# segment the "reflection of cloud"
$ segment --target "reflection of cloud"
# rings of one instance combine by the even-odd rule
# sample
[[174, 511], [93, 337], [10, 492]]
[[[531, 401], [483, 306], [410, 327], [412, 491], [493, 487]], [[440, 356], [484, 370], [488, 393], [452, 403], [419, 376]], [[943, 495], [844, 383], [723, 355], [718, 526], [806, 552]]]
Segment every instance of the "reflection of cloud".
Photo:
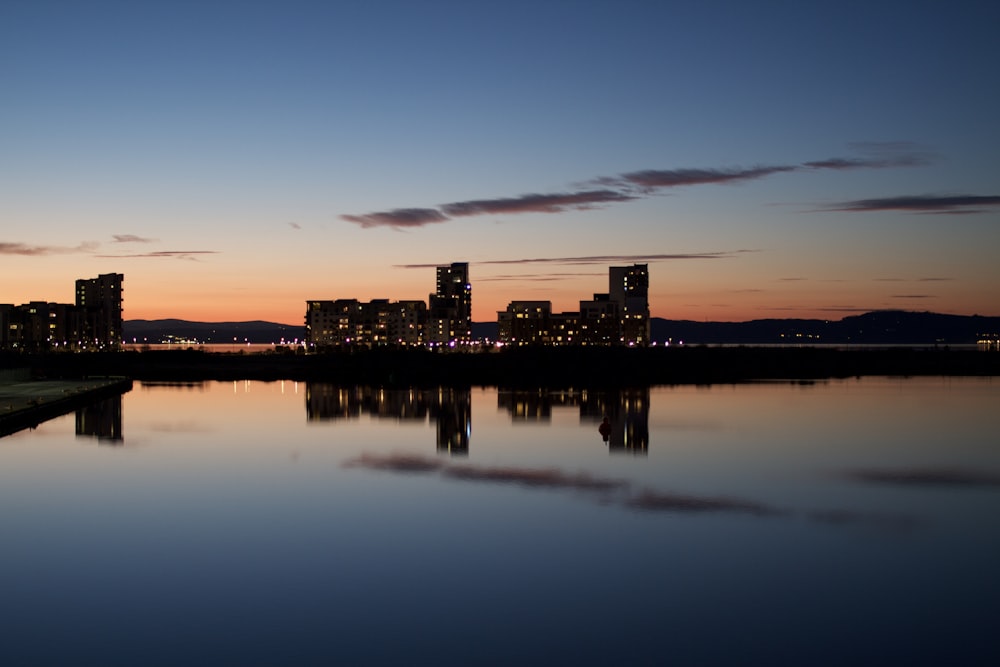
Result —
[[824, 524], [840, 526], [855, 526], [866, 527], [884, 530], [910, 530], [919, 526], [922, 522], [915, 516], [904, 514], [892, 514], [847, 510], [820, 510], [806, 513], [805, 517], [809, 520]]
[[42, 256], [51, 255], [85, 253], [92, 252], [97, 249], [98, 244], [93, 242], [84, 242], [76, 246], [42, 246], [32, 245], [16, 242], [0, 242], [0, 255]]
[[727, 512], [746, 513], [759, 516], [774, 515], [784, 513], [776, 509], [756, 502], [728, 498], [693, 496], [644, 490], [624, 503], [629, 507], [642, 510], [651, 511], [684, 512]]
[[486, 468], [463, 465], [454, 465], [445, 467], [443, 472], [446, 477], [468, 481], [479, 481], [517, 484], [537, 488], [562, 488], [586, 491], [609, 491], [625, 488], [629, 485], [621, 480], [595, 478], [584, 473], [569, 475], [558, 470], [544, 469], [509, 468], [505, 467]]
[[[813, 522], [833, 526], [857, 527], [890, 531], [913, 530], [924, 523], [914, 515], [847, 509], [816, 510], [798, 513], [747, 499], [719, 496], [706, 496], [657, 491], [646, 488], [636, 493], [631, 492], [631, 483], [626, 480], [593, 476], [585, 472], [569, 473], [556, 469], [453, 464], [442, 459], [407, 453], [365, 454], [342, 462], [343, 468], [358, 468], [402, 474], [438, 473], [441, 477], [454, 480], [492, 484], [511, 484], [533, 489], [549, 489], [598, 493], [603, 501], [611, 500], [626, 508], [651, 513], [677, 513], [700, 514], [727, 513], [756, 517], [797, 516]], [[908, 484], [985, 485], [1000, 486], [1000, 476], [978, 474], [973, 472], [929, 469], [894, 471], [857, 470], [847, 473], [850, 477], [867, 481]]]
[[1000, 206], [1000, 195], [956, 195], [950, 196], [914, 195], [845, 201], [829, 205], [824, 210], [844, 212], [864, 212], [897, 211], [925, 213], [962, 213], [966, 214], [983, 213], [984, 209]]
[[844, 475], [849, 479], [860, 482], [910, 486], [986, 487], [1000, 487], [1000, 474], [985, 473], [977, 471], [945, 468], [920, 468], [918, 469], [858, 469], [846, 471]]
[[384, 456], [369, 454], [363, 454], [356, 458], [345, 462], [341, 465], [346, 468], [364, 468], [376, 470], [411, 473], [416, 472], [428, 472], [441, 469], [445, 464], [436, 459], [415, 455], [397, 453]]
[[179, 421], [175, 422], [154, 422], [149, 425], [149, 430], [153, 432], [162, 433], [207, 433], [213, 430], [206, 425], [193, 421]]

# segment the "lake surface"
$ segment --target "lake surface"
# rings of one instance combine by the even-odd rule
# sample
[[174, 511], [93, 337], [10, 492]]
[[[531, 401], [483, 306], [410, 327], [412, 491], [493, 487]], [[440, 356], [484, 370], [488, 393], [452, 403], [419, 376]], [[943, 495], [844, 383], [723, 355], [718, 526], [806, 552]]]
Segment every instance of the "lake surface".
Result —
[[[400, 392], [288, 382], [214, 382], [178, 385], [136, 383], [132, 392], [0, 440], [0, 665], [477, 665], [764, 665], [1000, 665], [1000, 378], [863, 378], [844, 381], [665, 387], [615, 392], [514, 392], [488, 388]], [[606, 441], [597, 428], [606, 415], [611, 426]]]

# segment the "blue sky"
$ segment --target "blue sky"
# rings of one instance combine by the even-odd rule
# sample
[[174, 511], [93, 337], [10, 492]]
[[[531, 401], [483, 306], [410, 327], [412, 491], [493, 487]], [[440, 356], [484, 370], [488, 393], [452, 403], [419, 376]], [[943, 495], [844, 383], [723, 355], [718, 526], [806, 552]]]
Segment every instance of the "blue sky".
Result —
[[880, 308], [1000, 315], [1000, 168], [1000, 87], [996, 86], [1000, 5], [987, 2], [930, 3], [542, 2], [531, 3], [95, 2], [7, 2], [0, 9], [0, 302], [70, 301], [73, 279], [114, 271], [126, 274], [126, 318], [263, 319], [299, 323], [307, 298], [425, 298], [432, 289], [434, 264], [470, 261], [476, 321], [489, 320], [512, 299], [550, 299], [558, 311], [605, 290], [608, 264], [649, 263], [653, 315], [679, 319], [743, 320], [764, 317], [829, 317]]

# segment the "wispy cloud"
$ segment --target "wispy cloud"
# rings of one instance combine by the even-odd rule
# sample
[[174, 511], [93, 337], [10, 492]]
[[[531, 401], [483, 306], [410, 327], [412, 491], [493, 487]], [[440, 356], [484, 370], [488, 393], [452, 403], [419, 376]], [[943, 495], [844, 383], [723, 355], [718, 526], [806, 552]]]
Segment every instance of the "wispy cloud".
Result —
[[889, 298], [902, 299], [915, 300], [935, 298], [934, 295], [922, 294], [892, 294]]
[[218, 251], [208, 250], [188, 250], [184, 251], [159, 251], [144, 253], [122, 254], [106, 254], [96, 255], [96, 257], [105, 258], [172, 258], [191, 261], [197, 261], [201, 256], [205, 255], [218, 254]]
[[341, 219], [357, 224], [364, 228], [371, 228], [384, 226], [398, 228], [407, 228], [420, 227], [428, 224], [446, 222], [449, 218], [435, 208], [402, 208], [388, 211], [370, 213], [358, 215], [340, 215]]
[[157, 239], [149, 238], [131, 234], [117, 234], [113, 235], [114, 243], [152, 243], [157, 241]]
[[572, 210], [586, 210], [630, 201], [652, 195], [664, 189], [688, 186], [735, 183], [765, 178], [776, 174], [799, 171], [838, 170], [920, 166], [931, 162], [931, 156], [907, 142], [852, 143], [852, 150], [863, 153], [862, 157], [835, 157], [796, 164], [709, 168], [645, 169], [594, 178], [579, 185], [581, 189], [554, 193], [536, 193], [445, 203], [435, 208], [403, 208], [360, 214], [342, 214], [339, 219], [359, 225], [364, 228], [387, 227], [400, 229], [413, 228], [447, 221], [453, 218], [493, 214], [560, 213]]
[[300, 224], [296, 222], [292, 221], [287, 223], [290, 228], [296, 230], [301, 230], [302, 228]]
[[557, 213], [572, 209], [579, 210], [591, 209], [600, 204], [625, 202], [636, 198], [620, 191], [606, 190], [591, 190], [568, 193], [544, 194], [527, 194], [516, 197], [464, 201], [442, 205], [441, 210], [448, 215], [455, 217], [486, 214], [521, 213]]
[[[679, 260], [699, 260], [732, 259], [742, 254], [760, 252], [753, 249], [740, 249], [729, 251], [717, 251], [698, 253], [680, 253], [658, 254], [577, 256], [563, 257], [547, 257], [525, 258], [498, 260], [488, 260], [472, 263], [476, 265], [524, 265], [547, 264], [578, 265], [602, 265], [618, 263], [634, 263]], [[402, 264], [394, 268], [417, 269], [425, 269], [440, 266], [440, 264]], [[572, 275], [592, 275], [590, 274], [568, 274]]]
[[87, 253], [93, 253], [100, 245], [93, 242], [84, 242], [76, 246], [61, 246], [33, 245], [16, 242], [0, 242], [0, 255], [42, 256]]
[[799, 167], [792, 165], [783, 166], [756, 166], [748, 168], [680, 169], [664, 170], [643, 170], [625, 173], [617, 177], [599, 178], [597, 182], [608, 184], [616, 184], [624, 188], [636, 187], [645, 192], [649, 192], [659, 189], [683, 186], [711, 184], [723, 184], [758, 179], [778, 173], [794, 171]]
[[1000, 195], [952, 195], [948, 196], [928, 195], [915, 195], [845, 201], [828, 205], [822, 210], [842, 212], [863, 212], [896, 211], [926, 213], [957, 213], [972, 214], [985, 212], [989, 209], [1000, 206]]

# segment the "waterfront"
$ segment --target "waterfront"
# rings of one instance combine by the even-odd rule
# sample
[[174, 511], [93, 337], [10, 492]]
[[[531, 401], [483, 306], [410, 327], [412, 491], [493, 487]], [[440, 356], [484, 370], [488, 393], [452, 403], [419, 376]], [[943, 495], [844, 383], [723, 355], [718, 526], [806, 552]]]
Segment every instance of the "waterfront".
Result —
[[[995, 378], [866, 378], [859, 379], [569, 391], [431, 388], [398, 391], [302, 382], [137, 382], [131, 392], [0, 440], [1, 619], [8, 635], [0, 649], [2, 664], [788, 664], [996, 664], [1000, 650], [992, 628], [1000, 612], [1000, 535], [993, 524], [1000, 504], [999, 385]], [[606, 442], [597, 429], [605, 415], [613, 426]]]

